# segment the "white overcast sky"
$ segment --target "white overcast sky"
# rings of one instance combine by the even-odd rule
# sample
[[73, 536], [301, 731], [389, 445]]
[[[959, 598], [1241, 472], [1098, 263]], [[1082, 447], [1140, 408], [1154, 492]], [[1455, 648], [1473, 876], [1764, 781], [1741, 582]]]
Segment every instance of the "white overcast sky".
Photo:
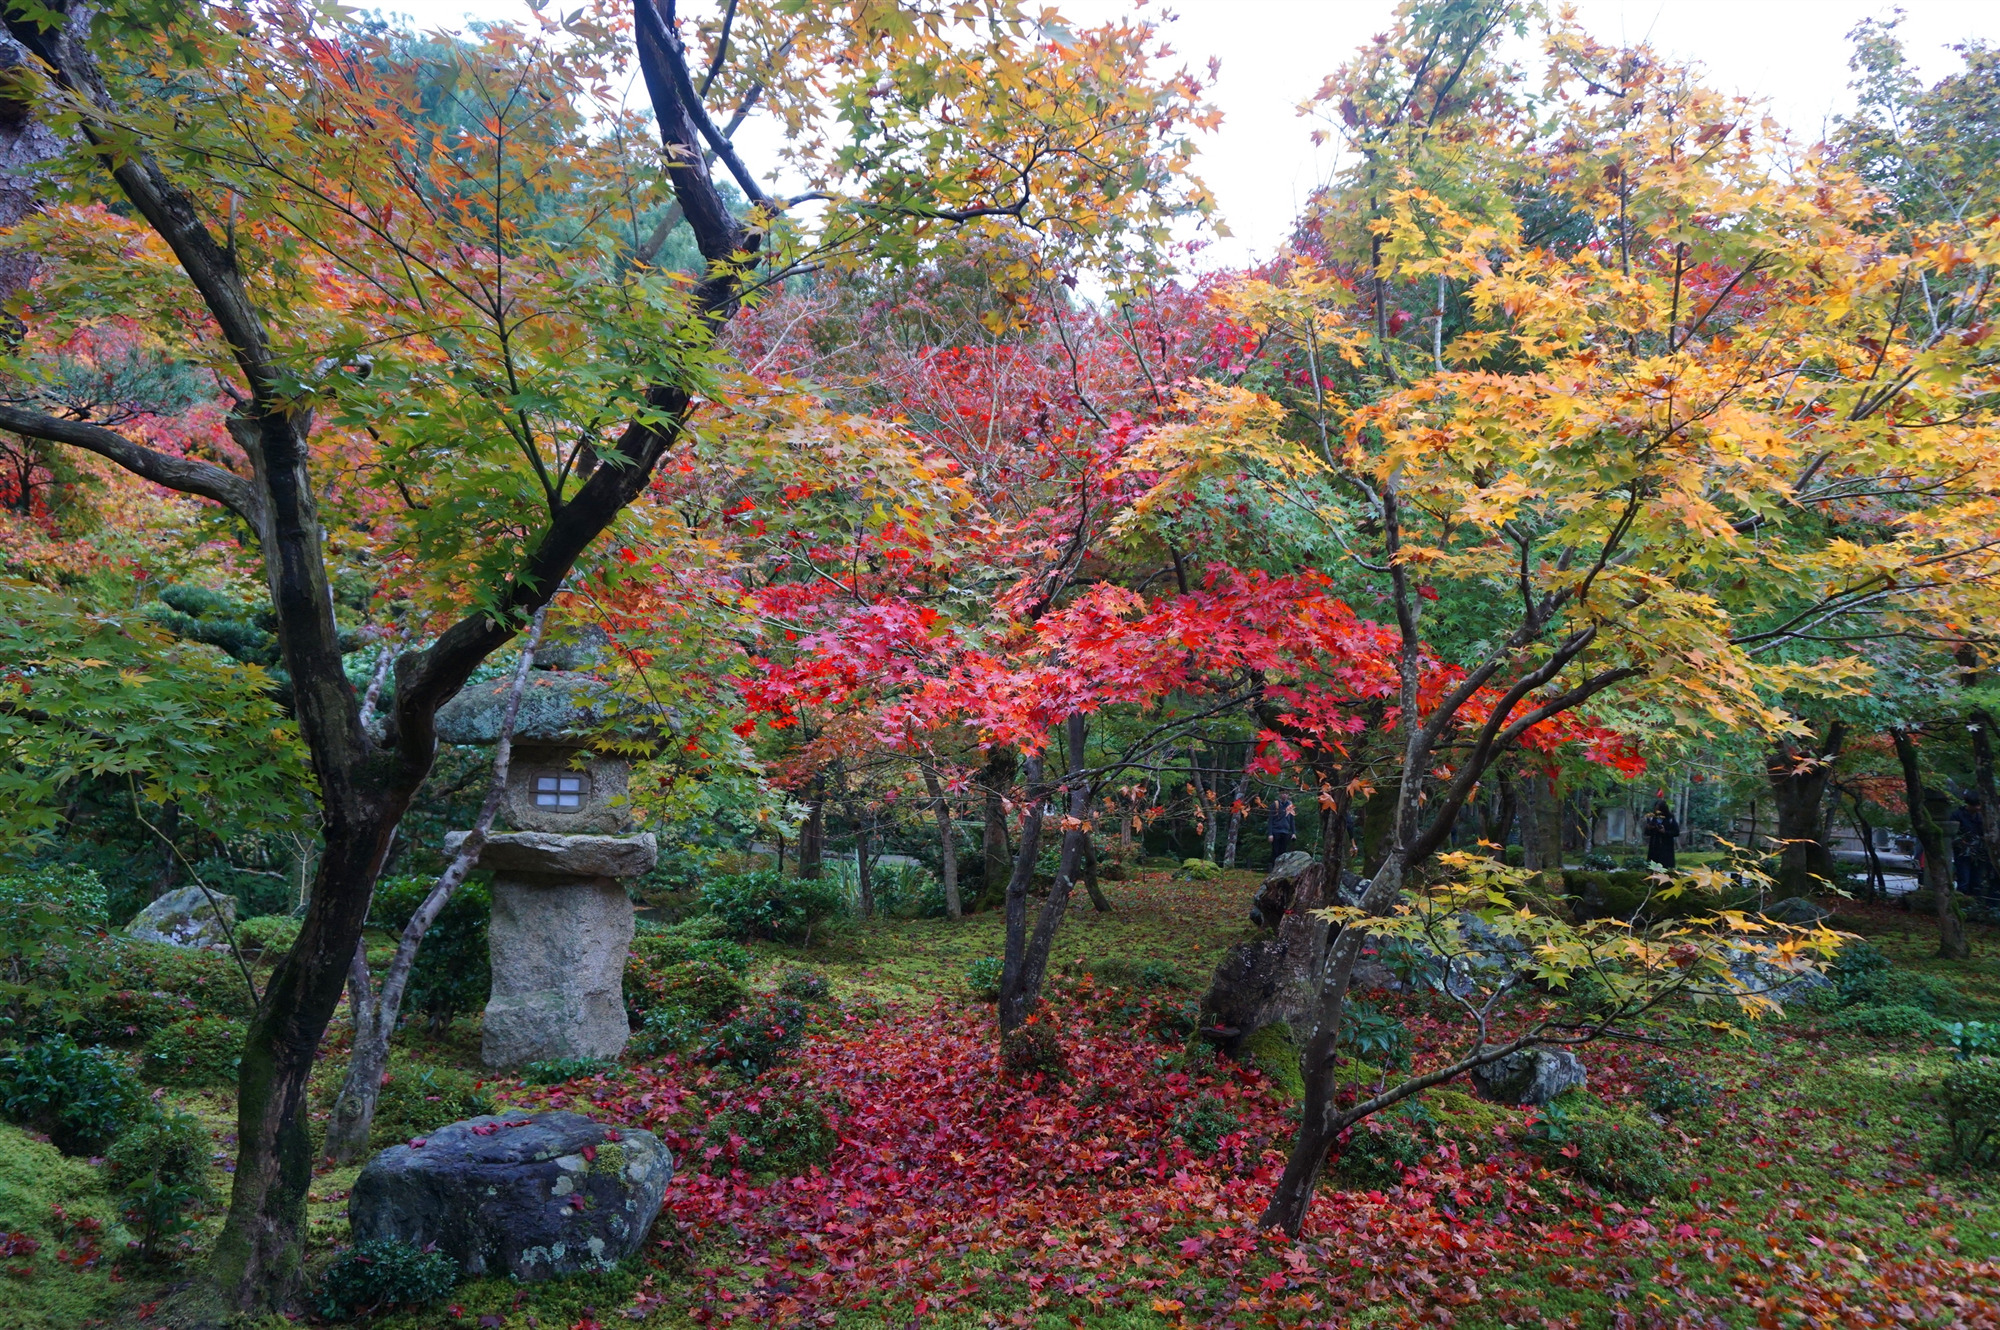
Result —
[[[1184, 0], [1167, 6], [1153, 0], [1146, 12], [1173, 14], [1166, 38], [1190, 66], [1200, 70], [1211, 55], [1220, 59], [1220, 76], [1210, 95], [1225, 115], [1221, 130], [1204, 138], [1197, 170], [1212, 189], [1233, 236], [1212, 246], [1204, 259], [1225, 266], [1268, 257], [1284, 237], [1299, 205], [1332, 166], [1334, 149], [1311, 144], [1312, 123], [1295, 110], [1357, 46], [1388, 26], [1394, 0]], [[1884, 0], [1574, 0], [1585, 27], [1606, 41], [1649, 41], [1666, 56], [1701, 62], [1719, 88], [1768, 98], [1775, 115], [1802, 139], [1813, 141], [1850, 104], [1847, 32], [1864, 17], [1887, 17], [1895, 7]], [[1921, 71], [1933, 79], [1956, 65], [1950, 45], [1972, 37], [2000, 44], [2000, 0], [1903, 0], [1905, 46]], [[526, 11], [516, 0], [386, 0], [382, 8], [412, 16], [423, 27], [456, 26], [465, 18], [519, 19]], [[1084, 23], [1126, 8], [1123, 0], [1054, 0], [1067, 16]], [[746, 156], [758, 156], [746, 125]]]

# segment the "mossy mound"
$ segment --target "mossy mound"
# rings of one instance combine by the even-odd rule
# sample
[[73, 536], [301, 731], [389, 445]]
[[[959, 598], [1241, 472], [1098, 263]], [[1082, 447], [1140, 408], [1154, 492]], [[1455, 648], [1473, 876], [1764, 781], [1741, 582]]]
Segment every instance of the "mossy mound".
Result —
[[[116, 1311], [121, 1289], [110, 1280], [112, 1262], [129, 1238], [103, 1185], [100, 1171], [85, 1161], [64, 1157], [54, 1146], [37, 1141], [15, 1126], [0, 1124], [0, 1232], [10, 1252], [5, 1261], [7, 1296], [0, 1304], [0, 1330], [72, 1330], [92, 1323], [123, 1324]], [[104, 1254], [94, 1264], [74, 1259], [61, 1264], [62, 1256], [80, 1257], [91, 1245]]]
[[1243, 1040], [1237, 1055], [1239, 1061], [1261, 1072], [1281, 1095], [1292, 1102], [1303, 1098], [1304, 1086], [1298, 1047], [1288, 1023], [1276, 1022], [1259, 1028]]

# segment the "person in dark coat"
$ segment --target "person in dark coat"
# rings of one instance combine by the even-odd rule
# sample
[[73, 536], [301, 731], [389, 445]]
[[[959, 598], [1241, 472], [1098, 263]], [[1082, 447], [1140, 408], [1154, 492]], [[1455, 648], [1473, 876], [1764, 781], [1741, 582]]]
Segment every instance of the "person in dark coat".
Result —
[[1680, 828], [1677, 820], [1666, 802], [1659, 799], [1652, 812], [1642, 822], [1646, 837], [1648, 861], [1663, 868], [1671, 869], [1675, 867], [1675, 847]]
[[1273, 864], [1290, 850], [1296, 833], [1296, 811], [1294, 802], [1289, 799], [1280, 799], [1274, 805], [1268, 819], [1268, 832], [1271, 843]]

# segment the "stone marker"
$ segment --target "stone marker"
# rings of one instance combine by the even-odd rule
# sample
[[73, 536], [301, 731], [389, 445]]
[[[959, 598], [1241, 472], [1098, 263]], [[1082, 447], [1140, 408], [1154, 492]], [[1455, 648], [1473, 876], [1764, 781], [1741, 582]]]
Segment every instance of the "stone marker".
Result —
[[515, 1113], [474, 1117], [380, 1152], [363, 1168], [350, 1194], [349, 1219], [356, 1241], [391, 1239], [422, 1247], [432, 1244], [456, 1261], [467, 1277], [506, 1274], [525, 1281], [613, 1266], [641, 1246], [660, 1209], [674, 1166], [668, 1150], [649, 1132], [611, 1128], [569, 1112]]
[[133, 939], [193, 948], [228, 947], [228, 931], [235, 924], [235, 902], [232, 897], [218, 894], [213, 899], [196, 884], [165, 893], [150, 903], [126, 926], [125, 932]]
[[[635, 916], [622, 880], [650, 871], [658, 857], [652, 834], [632, 835], [627, 797], [629, 761], [590, 751], [593, 736], [614, 718], [606, 685], [586, 675], [539, 669], [529, 671], [515, 728], [513, 757], [499, 817], [515, 830], [489, 835], [477, 865], [494, 873], [489, 941], [493, 985], [484, 1016], [482, 1058], [491, 1067], [513, 1066], [544, 1059], [615, 1059], [631, 1032], [621, 989]], [[494, 744], [510, 680], [467, 689], [438, 713], [438, 733], [447, 742]], [[455, 853], [466, 833], [448, 836], [446, 853]]]

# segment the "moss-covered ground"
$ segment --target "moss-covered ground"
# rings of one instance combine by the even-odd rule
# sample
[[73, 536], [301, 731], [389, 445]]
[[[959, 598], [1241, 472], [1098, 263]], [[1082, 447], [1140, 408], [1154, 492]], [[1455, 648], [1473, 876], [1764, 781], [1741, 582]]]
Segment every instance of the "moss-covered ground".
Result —
[[[1173, 1179], [1058, 1176], [1044, 1200], [994, 1199], [990, 1216], [938, 1197], [882, 1202], [847, 1179], [837, 1204], [773, 1178], [718, 1179], [684, 1156], [680, 1198], [643, 1259], [616, 1273], [521, 1288], [496, 1279], [462, 1286], [450, 1302], [380, 1321], [394, 1330], [782, 1323], [850, 1327], [1086, 1326], [1092, 1330], [1173, 1325], [1776, 1326], [2000, 1324], [2000, 1190], [1993, 1177], [1946, 1164], [1936, 1085], [1952, 1064], [1948, 1048], [1828, 1032], [1822, 1016], [1798, 1010], [1741, 1038], [1710, 1036], [1664, 1046], [1598, 1046], [1587, 1052], [1592, 1091], [1608, 1112], [1657, 1123], [1675, 1185], [1650, 1200], [1592, 1187], [1558, 1146], [1535, 1141], [1534, 1114], [1494, 1108], [1452, 1088], [1425, 1096], [1429, 1153], [1395, 1182], [1360, 1184], [1351, 1170], [1329, 1171], [1306, 1240], [1295, 1246], [1240, 1238], [1282, 1158], [1288, 1109], [1282, 1078], [1200, 1064], [1129, 1008], [1085, 974], [1173, 976], [1154, 1008], [1190, 1003], [1227, 946], [1255, 934], [1244, 917], [1255, 874], [1194, 883], [1160, 870], [1105, 884], [1113, 912], [1072, 911], [1052, 963], [1070, 1037], [1123, 1056], [1047, 1090], [1043, 1132], [1098, 1132], [1061, 1150], [1106, 1149], [1100, 1115], [1152, 1097], [1180, 1106], [1141, 1133], [1196, 1136], [1208, 1111], [1241, 1130], [1217, 1154], [1196, 1159], [1174, 1138], [1200, 1205], [1172, 1203]], [[839, 1014], [824, 1018], [808, 1067], [853, 1066], [881, 1101], [845, 1121], [830, 1170], [893, 1114], [903, 1092], [866, 1062], [893, 1043], [905, 1069], [963, 1054], [985, 1018], [965, 979], [970, 965], [1001, 952], [1002, 920], [990, 913], [962, 920], [880, 921], [843, 925], [807, 951], [759, 944], [757, 980], [802, 961], [831, 977]], [[120, 1263], [125, 1234], [92, 1162], [66, 1159], [20, 1130], [0, 1127], [0, 1232], [20, 1236], [0, 1267], [0, 1330], [162, 1325], [160, 1302], [182, 1273]], [[1907, 969], [1948, 979], [1964, 997], [1960, 1017], [2000, 1018], [2000, 931], [1974, 927], [1973, 961], [1936, 960], [1934, 927], [1923, 915], [1843, 900], [1838, 921]], [[661, 1122], [654, 1068], [548, 1089], [500, 1079], [485, 1087], [507, 1102], [572, 1106], [623, 1120]], [[308, 1211], [316, 1267], [344, 1242], [353, 1167], [316, 1173]], [[228, 1088], [160, 1091], [163, 1102], [196, 1114], [214, 1135], [217, 1188], [226, 1193], [235, 1122]], [[1646, 1074], [1661, 1057], [1709, 1088], [1710, 1103], [1654, 1119], [1643, 1104]], [[409, 1032], [410, 1057], [480, 1075], [476, 1018], [439, 1033]], [[1416, 1031], [1420, 1064], [1443, 1014], [1412, 997], [1390, 1004]], [[704, 1096], [736, 1092], [713, 1078], [693, 1085], [673, 1121], [699, 1127]], [[211, 1214], [188, 1240], [197, 1261], [219, 1222]], [[335, 1030], [322, 1078], [336, 1076], [345, 1051]]]

